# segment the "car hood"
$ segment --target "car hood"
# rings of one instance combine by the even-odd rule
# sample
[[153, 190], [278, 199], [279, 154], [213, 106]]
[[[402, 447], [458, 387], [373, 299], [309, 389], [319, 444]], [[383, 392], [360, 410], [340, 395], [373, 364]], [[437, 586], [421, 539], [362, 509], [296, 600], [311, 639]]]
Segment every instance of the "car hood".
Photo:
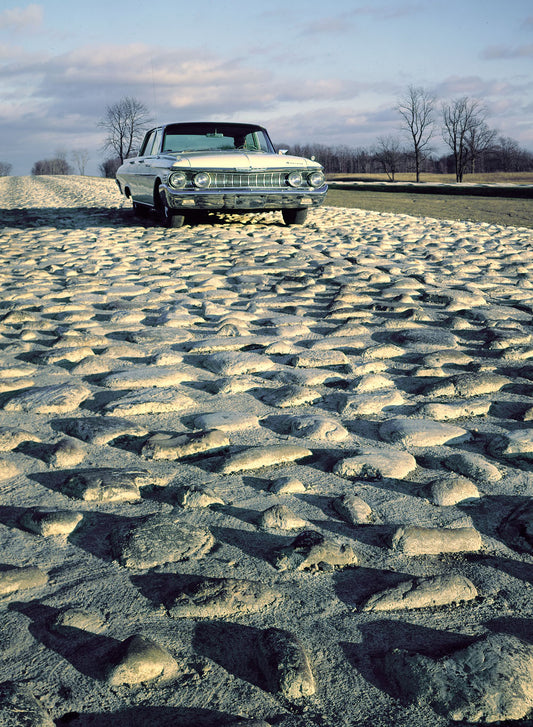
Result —
[[220, 152], [194, 152], [180, 153], [171, 155], [175, 160], [171, 167], [178, 169], [188, 168], [199, 169], [224, 169], [238, 171], [248, 171], [256, 169], [286, 169], [297, 168], [322, 169], [321, 165], [317, 162], [302, 157], [269, 153], [236, 151]]

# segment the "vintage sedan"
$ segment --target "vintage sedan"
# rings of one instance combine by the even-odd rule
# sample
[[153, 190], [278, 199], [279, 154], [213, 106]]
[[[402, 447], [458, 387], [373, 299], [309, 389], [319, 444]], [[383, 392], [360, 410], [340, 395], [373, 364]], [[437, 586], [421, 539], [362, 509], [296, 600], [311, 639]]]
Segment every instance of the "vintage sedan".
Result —
[[313, 160], [286, 154], [283, 149], [277, 154], [265, 128], [252, 124], [220, 122], [196, 122], [192, 123], [174, 123], [153, 129], [146, 134], [138, 157], [126, 159], [117, 171], [117, 183], [121, 192], [131, 199], [135, 213], [141, 215], [154, 210], [167, 227], [180, 227], [193, 211], [233, 213], [280, 210], [286, 225], [303, 224], [309, 208], [320, 205], [324, 200], [327, 190], [322, 166]]

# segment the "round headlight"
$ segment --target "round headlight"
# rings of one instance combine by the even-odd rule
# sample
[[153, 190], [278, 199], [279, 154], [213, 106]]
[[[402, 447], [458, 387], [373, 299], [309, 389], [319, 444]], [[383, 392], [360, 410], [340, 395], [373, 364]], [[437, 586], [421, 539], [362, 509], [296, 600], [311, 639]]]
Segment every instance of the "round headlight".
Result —
[[200, 188], [205, 188], [209, 186], [211, 180], [209, 174], [205, 172], [199, 172], [194, 176], [193, 181], [195, 185]]
[[169, 183], [171, 187], [176, 188], [181, 188], [185, 187], [187, 179], [185, 172], [179, 171], [170, 175], [169, 179]]
[[323, 185], [325, 181], [325, 175], [320, 171], [316, 171], [308, 175], [307, 180], [310, 186], [315, 187], [319, 187]]
[[301, 172], [297, 171], [293, 171], [288, 175], [287, 180], [288, 184], [293, 187], [297, 187], [301, 186], [303, 182], [303, 178]]

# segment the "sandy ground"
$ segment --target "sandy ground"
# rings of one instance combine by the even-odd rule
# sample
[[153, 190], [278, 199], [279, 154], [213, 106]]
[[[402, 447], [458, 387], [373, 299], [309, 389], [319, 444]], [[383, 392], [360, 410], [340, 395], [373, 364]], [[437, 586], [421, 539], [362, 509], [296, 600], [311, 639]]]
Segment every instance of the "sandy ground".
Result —
[[[435, 726], [500, 719], [525, 726], [532, 703], [533, 483], [533, 259], [531, 230], [324, 207], [311, 213], [306, 226], [285, 228], [279, 214], [247, 215], [170, 231], [149, 220], [138, 222], [109, 179], [0, 178], [1, 257], [0, 478], [1, 617], [0, 716], [4, 725], [94, 727], [268, 724], [282, 727], [370, 725]], [[494, 701], [495, 669], [505, 675], [515, 696]]]

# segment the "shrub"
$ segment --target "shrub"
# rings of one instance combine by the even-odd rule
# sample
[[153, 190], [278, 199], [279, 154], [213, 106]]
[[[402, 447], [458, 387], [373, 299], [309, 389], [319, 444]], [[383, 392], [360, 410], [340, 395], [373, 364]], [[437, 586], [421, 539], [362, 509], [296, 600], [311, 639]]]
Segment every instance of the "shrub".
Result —
[[117, 170], [122, 163], [120, 157], [115, 157], [106, 160], [101, 163], [99, 168], [102, 176], [106, 178], [115, 178]]
[[72, 169], [66, 160], [60, 157], [48, 160], [41, 160], [34, 163], [31, 172], [32, 175], [67, 175], [72, 173]]

